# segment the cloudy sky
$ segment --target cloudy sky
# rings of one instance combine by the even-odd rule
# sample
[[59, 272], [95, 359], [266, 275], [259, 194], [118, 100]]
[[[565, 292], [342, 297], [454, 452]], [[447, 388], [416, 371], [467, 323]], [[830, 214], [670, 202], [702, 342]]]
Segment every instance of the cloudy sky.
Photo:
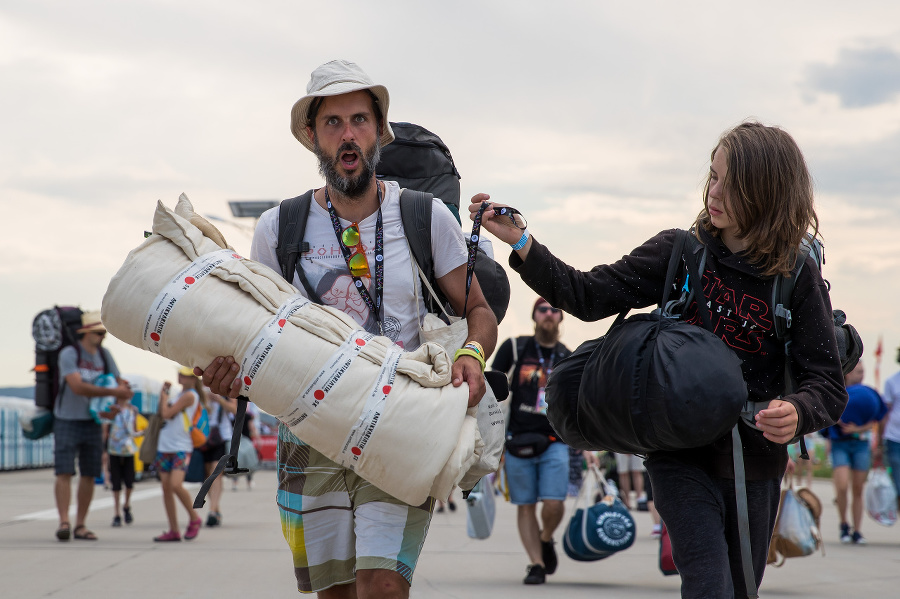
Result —
[[[390, 119], [417, 122], [438, 133], [451, 149], [461, 174], [464, 198], [482, 190], [526, 213], [533, 234], [571, 264], [584, 268], [614, 260], [663, 228], [690, 225], [701, 205], [700, 191], [710, 152], [721, 132], [749, 117], [786, 128], [802, 146], [814, 176], [833, 304], [846, 310], [867, 343], [868, 382], [874, 382], [874, 347], [883, 334], [885, 351], [882, 378], [896, 371], [894, 348], [900, 344], [900, 95], [900, 4], [893, 2], [783, 2], [568, 2], [382, 0], [378, 2], [237, 1], [147, 2], [5, 0], [0, 6], [0, 198], [2, 213], [0, 385], [30, 385], [33, 360], [32, 317], [53, 304], [98, 308], [109, 280], [148, 227], [157, 199], [171, 206], [184, 191], [200, 213], [230, 219], [227, 200], [289, 198], [321, 183], [312, 156], [289, 133], [289, 111], [316, 66], [335, 57], [354, 60], [391, 91]], [[110, 339], [107, 343], [123, 370], [165, 379], [174, 376], [172, 363]], [[513, 275], [513, 301], [500, 335], [527, 334], [533, 294]], [[609, 322], [587, 323], [566, 319], [564, 341], [571, 346], [603, 333]], [[225, 223], [220, 228], [238, 250], [249, 252], [249, 233]]]

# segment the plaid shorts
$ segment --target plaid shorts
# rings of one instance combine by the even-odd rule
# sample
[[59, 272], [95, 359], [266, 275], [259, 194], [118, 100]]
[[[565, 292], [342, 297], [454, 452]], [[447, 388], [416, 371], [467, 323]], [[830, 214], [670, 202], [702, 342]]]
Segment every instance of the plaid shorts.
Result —
[[164, 453], [158, 452], [153, 463], [153, 469], [157, 472], [167, 473], [177, 470], [187, 471], [191, 453], [183, 452]]
[[103, 448], [101, 425], [92, 420], [69, 420], [56, 418], [54, 424], [54, 448], [55, 474], [74, 474], [76, 456], [78, 460], [78, 471], [81, 476], [95, 478], [101, 476], [101, 468]]
[[398, 572], [410, 583], [432, 516], [434, 499], [430, 498], [420, 506], [410, 506], [387, 494], [349, 470], [338, 465], [298, 439], [282, 423], [279, 427], [278, 458], [278, 484], [277, 499], [284, 536], [293, 554], [294, 568], [299, 591], [308, 593], [321, 591], [335, 585], [354, 583], [357, 569], [385, 569]]

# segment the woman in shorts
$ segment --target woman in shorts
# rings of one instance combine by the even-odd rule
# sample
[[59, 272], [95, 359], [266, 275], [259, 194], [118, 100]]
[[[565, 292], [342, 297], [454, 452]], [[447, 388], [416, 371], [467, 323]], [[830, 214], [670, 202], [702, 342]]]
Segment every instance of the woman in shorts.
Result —
[[194, 413], [205, 401], [205, 393], [201, 380], [193, 375], [192, 369], [182, 367], [178, 373], [178, 381], [183, 388], [177, 397], [170, 397], [171, 383], [165, 382], [160, 394], [161, 414], [166, 423], [160, 431], [154, 467], [162, 484], [163, 500], [170, 530], [154, 538], [158, 542], [170, 542], [181, 541], [182, 537], [179, 531], [175, 500], [179, 500], [188, 513], [189, 522], [183, 538], [190, 540], [196, 537], [201, 525], [201, 518], [192, 505], [192, 498], [183, 485], [189, 461], [194, 448], [190, 433], [190, 424], [193, 420]]

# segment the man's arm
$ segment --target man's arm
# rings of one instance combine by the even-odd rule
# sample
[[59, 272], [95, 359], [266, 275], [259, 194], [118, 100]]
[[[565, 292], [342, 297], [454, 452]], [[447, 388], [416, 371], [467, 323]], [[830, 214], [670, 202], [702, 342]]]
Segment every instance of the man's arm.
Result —
[[119, 385], [114, 388], [109, 388], [97, 386], [83, 381], [79, 372], [72, 372], [65, 376], [66, 385], [77, 395], [84, 397], [95, 397], [112, 396], [118, 398], [129, 399], [133, 396], [133, 392], [126, 381], [119, 381]]
[[[473, 276], [467, 305], [466, 301], [466, 265], [463, 264], [436, 281], [457, 314], [462, 314], [465, 306], [465, 316], [468, 326], [468, 336], [465, 343], [473, 341], [478, 343], [483, 347], [486, 359], [494, 351], [497, 340], [497, 323], [496, 318], [483, 295], [477, 277]], [[469, 407], [477, 406], [485, 392], [485, 383], [480, 363], [475, 358], [468, 356], [461, 356], [453, 365], [452, 380], [455, 387], [465, 382], [469, 384]]]

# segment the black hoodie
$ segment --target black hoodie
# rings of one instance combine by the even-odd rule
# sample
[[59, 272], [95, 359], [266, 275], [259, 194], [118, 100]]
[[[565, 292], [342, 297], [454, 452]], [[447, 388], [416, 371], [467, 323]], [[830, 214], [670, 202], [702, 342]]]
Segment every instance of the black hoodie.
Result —
[[[701, 240], [710, 249], [703, 277], [703, 292], [712, 315], [712, 329], [738, 354], [751, 401], [766, 401], [780, 397], [784, 390], [784, 346], [775, 336], [771, 312], [773, 277], [762, 277], [758, 267], [746, 261], [743, 253], [733, 253], [718, 239], [701, 230]], [[628, 309], [638, 309], [657, 304], [662, 298], [666, 272], [675, 237], [675, 229], [658, 234], [613, 264], [596, 266], [589, 272], [576, 270], [552, 255], [547, 248], [535, 240], [524, 263], [514, 251], [508, 262], [521, 276], [525, 283], [554, 306], [584, 321], [599, 320]], [[826, 285], [813, 258], [809, 257], [796, 282], [791, 302], [792, 373], [797, 383], [797, 392], [782, 398], [795, 406], [799, 417], [797, 435], [807, 434], [831, 425], [839, 419], [847, 400], [832, 320], [832, 310]], [[761, 432], [742, 423], [740, 427], [747, 477], [750, 481], [783, 477], [787, 461], [786, 446], [765, 440]], [[681, 459], [697, 464], [716, 476], [733, 478], [731, 434], [708, 446], [674, 453]], [[696, 322], [698, 305], [694, 304], [684, 313], [688, 322]], [[715, 373], [710, 373], [710, 384], [715, 384]]]

